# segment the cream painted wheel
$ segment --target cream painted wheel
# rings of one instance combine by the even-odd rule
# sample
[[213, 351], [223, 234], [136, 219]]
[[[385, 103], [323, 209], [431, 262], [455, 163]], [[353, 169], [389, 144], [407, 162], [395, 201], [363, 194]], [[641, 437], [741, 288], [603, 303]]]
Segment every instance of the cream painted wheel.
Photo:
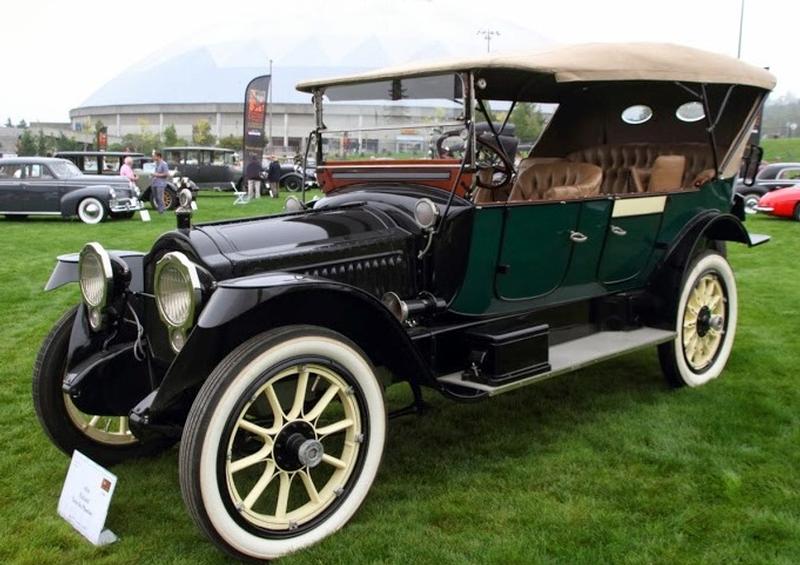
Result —
[[730, 355], [736, 330], [738, 307], [735, 279], [732, 271], [725, 258], [714, 252], [709, 251], [699, 256], [691, 267], [682, 287], [676, 319], [676, 337], [674, 341], [659, 347], [659, 358], [665, 374], [670, 382], [677, 386], [699, 386], [719, 376], [724, 368]]
[[112, 445], [129, 445], [138, 443], [138, 439], [131, 432], [128, 425], [128, 417], [122, 416], [104, 416], [83, 414], [75, 405], [69, 395], [63, 394], [65, 408], [68, 416], [74, 425], [79, 429], [89, 438], [101, 444]]
[[77, 214], [80, 220], [84, 223], [93, 225], [102, 222], [105, 217], [105, 206], [96, 198], [91, 197], [85, 198], [79, 203], [77, 210]]
[[318, 327], [296, 326], [264, 333], [235, 349], [212, 373], [195, 400], [185, 426], [180, 455], [181, 488], [185, 502], [198, 526], [222, 549], [239, 558], [272, 559], [316, 543], [345, 525], [363, 501], [377, 473], [385, 441], [386, 416], [381, 387], [366, 356], [344, 336]]

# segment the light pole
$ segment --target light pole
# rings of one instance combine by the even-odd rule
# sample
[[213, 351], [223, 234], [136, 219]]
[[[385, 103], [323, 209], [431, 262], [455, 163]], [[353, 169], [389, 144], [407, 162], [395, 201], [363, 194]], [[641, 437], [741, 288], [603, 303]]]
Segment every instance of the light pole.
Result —
[[272, 74], [273, 61], [270, 57], [269, 62], [269, 72], [270, 78], [268, 86], [268, 117], [269, 121], [268, 130], [268, 146], [270, 147], [270, 151], [272, 151], [273, 142], [272, 133], [272, 120], [273, 122], [272, 106], [273, 77]]
[[482, 35], [485, 40], [487, 44], [487, 53], [490, 53], [491, 40], [493, 36], [500, 36], [500, 32], [496, 30], [486, 29], [484, 30], [478, 30], [477, 35]]
[[740, 11], [739, 33], [738, 37], [737, 58], [741, 59], [742, 42], [743, 28], [743, 24], [745, 5], [745, 0], [741, 0]]

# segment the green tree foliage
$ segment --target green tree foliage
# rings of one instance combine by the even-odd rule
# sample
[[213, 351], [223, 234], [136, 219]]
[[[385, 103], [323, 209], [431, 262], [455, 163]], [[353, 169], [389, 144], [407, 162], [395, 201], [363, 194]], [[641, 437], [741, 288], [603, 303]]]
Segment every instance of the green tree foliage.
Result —
[[100, 132], [105, 128], [105, 124], [100, 120], [96, 120], [98, 121], [95, 124], [94, 129], [95, 133], [99, 133]]
[[[768, 102], [764, 109], [762, 128], [762, 133], [764, 137], [800, 137], [800, 100], [790, 92], [784, 95]], [[791, 129], [791, 124], [796, 124], [795, 130]]]
[[73, 138], [67, 138], [63, 132], [60, 132], [59, 136], [52, 140], [53, 145], [56, 151], [68, 151], [81, 150], [84, 144], [78, 141]]
[[45, 156], [51, 151], [52, 145], [52, 139], [44, 135], [44, 131], [40, 129], [36, 137], [36, 154], [40, 156]]
[[31, 156], [36, 155], [37, 149], [37, 145], [36, 140], [30, 130], [26, 128], [17, 140], [16, 153], [21, 156]]
[[145, 120], [139, 120], [140, 132], [136, 134], [126, 134], [122, 139], [122, 148], [147, 154], [151, 154], [155, 150], [161, 147], [162, 143], [161, 137], [159, 134], [151, 132], [149, 128], [149, 123]]
[[26, 129], [28, 126], [27, 122], [23, 119], [17, 123], [17, 128]]
[[237, 151], [241, 151], [243, 148], [243, 140], [242, 136], [229, 135], [225, 137], [220, 138], [217, 146], [230, 149]]
[[211, 146], [215, 144], [216, 140], [215, 136], [211, 132], [211, 124], [206, 120], [200, 120], [192, 126], [192, 142], [197, 145], [206, 146]]
[[184, 144], [182, 140], [178, 137], [176, 129], [174, 124], [169, 124], [163, 131], [162, 136], [164, 145], [168, 147], [171, 146], [175, 146]]
[[536, 140], [542, 131], [545, 123], [544, 119], [534, 103], [518, 103], [514, 108], [508, 121], [516, 126], [516, 136], [523, 142], [531, 142]]
[[6, 123], [5, 122], [5, 127], [13, 127], [13, 122], [12, 122], [10, 117], [8, 117]]

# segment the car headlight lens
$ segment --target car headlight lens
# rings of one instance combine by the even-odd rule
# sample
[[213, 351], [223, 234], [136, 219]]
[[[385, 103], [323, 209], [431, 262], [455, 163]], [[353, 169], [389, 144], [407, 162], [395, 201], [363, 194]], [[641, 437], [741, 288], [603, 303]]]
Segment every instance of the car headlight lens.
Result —
[[92, 328], [97, 330], [102, 324], [102, 309], [106, 304], [112, 289], [113, 279], [113, 274], [110, 257], [107, 251], [98, 242], [91, 242], [86, 244], [79, 254], [79, 285], [83, 301], [87, 308], [89, 321]]
[[158, 262], [156, 266], [154, 286], [155, 298], [159, 314], [163, 322], [167, 325], [170, 332], [170, 340], [172, 348], [177, 352], [181, 349], [185, 340], [185, 334], [194, 322], [194, 315], [201, 296], [201, 287], [196, 266], [182, 252], [170, 252], [163, 256]]

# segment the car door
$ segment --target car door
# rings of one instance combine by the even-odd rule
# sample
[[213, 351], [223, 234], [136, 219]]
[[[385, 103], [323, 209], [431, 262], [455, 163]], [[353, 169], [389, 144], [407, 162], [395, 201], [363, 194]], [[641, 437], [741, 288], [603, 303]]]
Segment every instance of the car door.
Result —
[[502, 232], [495, 283], [495, 294], [502, 300], [523, 300], [541, 297], [554, 291], [560, 286], [569, 268], [573, 247], [584, 242], [585, 235], [577, 231], [582, 201], [541, 202], [510, 203], [506, 205], [503, 217]]
[[23, 176], [24, 170], [24, 165], [16, 163], [7, 163], [0, 166], [0, 212], [20, 212], [25, 211], [23, 207], [25, 184]]
[[616, 285], [636, 278], [647, 266], [654, 249], [656, 238], [659, 232], [668, 196], [663, 194], [660, 195], [645, 195], [623, 196], [614, 199], [598, 269], [598, 280], [605, 285]]
[[34, 163], [26, 164], [24, 173], [25, 187], [24, 204], [26, 211], [44, 213], [60, 212], [60, 183], [45, 164]]

